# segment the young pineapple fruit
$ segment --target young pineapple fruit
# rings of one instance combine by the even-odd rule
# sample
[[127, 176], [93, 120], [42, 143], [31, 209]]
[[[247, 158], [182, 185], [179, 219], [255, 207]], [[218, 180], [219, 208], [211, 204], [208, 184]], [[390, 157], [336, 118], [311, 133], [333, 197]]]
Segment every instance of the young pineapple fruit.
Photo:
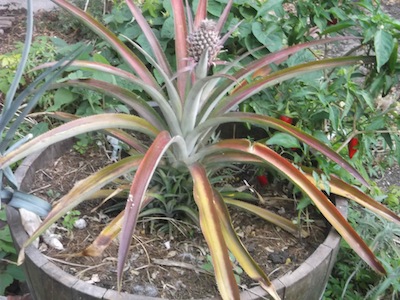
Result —
[[198, 29], [190, 33], [187, 39], [188, 43], [188, 56], [196, 62], [200, 60], [201, 55], [208, 49], [208, 63], [212, 64], [216, 58], [218, 54], [222, 48], [220, 41], [221, 39], [218, 31], [216, 31], [216, 23], [212, 20], [205, 19], [201, 23]]

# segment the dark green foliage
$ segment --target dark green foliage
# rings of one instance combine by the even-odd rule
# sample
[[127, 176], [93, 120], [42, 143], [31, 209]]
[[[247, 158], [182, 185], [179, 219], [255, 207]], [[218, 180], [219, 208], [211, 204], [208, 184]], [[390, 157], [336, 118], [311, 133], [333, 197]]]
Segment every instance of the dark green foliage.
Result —
[[21, 267], [16, 265], [16, 260], [17, 258], [16, 251], [13, 244], [12, 239], [8, 225], [5, 225], [6, 218], [4, 206], [3, 209], [0, 209], [0, 224], [3, 224], [5, 226], [0, 227], [0, 295], [5, 295], [6, 288], [10, 285], [16, 280], [20, 281], [24, 281], [24, 276], [23, 271]]
[[[346, 243], [342, 243], [338, 256], [338, 260], [335, 265], [323, 299], [327, 300], [334, 299], [397, 299], [400, 294], [400, 253], [398, 247], [399, 228], [374, 215], [367, 211], [353, 206], [350, 210], [349, 215], [349, 219], [352, 225], [356, 228], [358, 233], [364, 237], [376, 254], [380, 256], [382, 262], [388, 270], [388, 275], [384, 278], [380, 277], [363, 263], [354, 253]], [[392, 191], [386, 199], [390, 199], [394, 195]], [[395, 211], [400, 212], [398, 204]]]

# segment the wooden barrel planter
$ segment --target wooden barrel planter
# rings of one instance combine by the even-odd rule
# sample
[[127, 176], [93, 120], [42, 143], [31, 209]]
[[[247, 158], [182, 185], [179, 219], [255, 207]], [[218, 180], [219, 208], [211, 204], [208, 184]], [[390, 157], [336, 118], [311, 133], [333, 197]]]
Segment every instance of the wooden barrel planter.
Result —
[[[37, 300], [79, 300], [109, 299], [114, 300], [120, 299], [129, 300], [154, 300], [162, 298], [156, 298], [122, 293], [89, 284], [63, 271], [48, 259], [37, 249], [32, 245], [26, 248], [25, 261], [23, 265], [26, 274], [27, 282], [33, 298]], [[341, 238], [334, 229], [331, 229], [325, 241], [316, 249], [314, 253], [295, 270], [273, 281], [273, 283], [282, 299], [291, 300], [319, 300], [324, 291], [338, 252]], [[25, 159], [15, 174], [21, 184], [21, 190], [30, 191], [29, 185], [32, 181], [37, 170], [44, 168], [70, 148], [72, 144], [71, 139], [52, 146], [43, 151]], [[19, 250], [24, 242], [28, 237], [22, 226], [18, 209], [7, 207], [7, 218], [17, 251]], [[254, 299], [269, 299], [265, 291], [260, 286], [241, 293], [241, 299], [249, 300]], [[336, 205], [343, 214], [347, 214], [347, 201], [343, 199], [336, 199]]]

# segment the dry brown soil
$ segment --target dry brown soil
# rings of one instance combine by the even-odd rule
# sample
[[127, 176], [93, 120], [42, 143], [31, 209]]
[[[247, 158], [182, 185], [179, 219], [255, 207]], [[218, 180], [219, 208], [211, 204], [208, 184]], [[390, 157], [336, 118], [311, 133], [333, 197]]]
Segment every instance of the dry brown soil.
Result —
[[[217, 291], [212, 274], [204, 268], [209, 252], [205, 242], [197, 229], [182, 223], [178, 223], [183, 233], [179, 233], [171, 237], [167, 234], [159, 232], [150, 233], [149, 219], [142, 219], [139, 223], [133, 239], [123, 286], [126, 291], [176, 299], [199, 298], [216, 295]], [[313, 221], [302, 226], [312, 234], [307, 239], [300, 239], [276, 227], [243, 212], [231, 211], [234, 226], [250, 253], [255, 257], [267, 274], [274, 278], [295, 269], [304, 259], [308, 257], [323, 239], [327, 231], [324, 221]], [[51, 249], [45, 252], [64, 270], [94, 284], [109, 288], [115, 288], [116, 280], [116, 271], [117, 243], [113, 243], [100, 257], [91, 257], [71, 256], [70, 253], [78, 253], [89, 245], [110, 219], [110, 216], [102, 212], [110, 203], [98, 207], [102, 199], [81, 204], [77, 207], [88, 224], [87, 228], [68, 232], [59, 228], [55, 233], [60, 233], [66, 250], [61, 252]], [[85, 177], [109, 162], [101, 148], [95, 147], [83, 155], [72, 151], [58, 160], [49, 168], [37, 172], [35, 186], [31, 186], [36, 194], [53, 201], [52, 197], [65, 194], [75, 182]], [[277, 196], [265, 195], [266, 206], [274, 212], [283, 211], [288, 218], [296, 219], [295, 202], [289, 198], [279, 202]], [[255, 283], [242, 274], [240, 285], [242, 289], [248, 289]], [[318, 220], [316, 214], [307, 216], [310, 220]], [[250, 183], [252, 178], [246, 178]]]

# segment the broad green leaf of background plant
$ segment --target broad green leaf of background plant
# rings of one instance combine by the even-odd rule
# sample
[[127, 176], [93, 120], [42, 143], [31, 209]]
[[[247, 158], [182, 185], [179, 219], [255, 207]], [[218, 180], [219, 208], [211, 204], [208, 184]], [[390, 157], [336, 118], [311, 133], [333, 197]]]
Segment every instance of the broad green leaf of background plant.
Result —
[[375, 50], [376, 54], [377, 66], [377, 70], [380, 71], [380, 69], [385, 63], [389, 61], [394, 45], [393, 36], [389, 33], [382, 29], [380, 29], [375, 33], [374, 42]]
[[48, 111], [55, 111], [59, 110], [63, 106], [72, 103], [74, 100], [75, 102], [75, 95], [69, 90], [65, 88], [61, 88], [57, 90], [54, 95], [54, 103], [50, 108], [49, 106]]
[[11, 275], [14, 279], [21, 281], [24, 281], [25, 279], [25, 277], [23, 269], [15, 264], [9, 264], [6, 269], [7, 273]]
[[10, 274], [6, 273], [0, 273], [0, 295], [4, 295], [5, 291], [6, 288], [13, 283], [14, 279]]
[[270, 52], [274, 52], [280, 50], [282, 47], [283, 34], [279, 29], [279, 25], [271, 23], [265, 24], [257, 23], [253, 23], [252, 27], [252, 31], [254, 35], [258, 40], [260, 42], [266, 46], [266, 47]]
[[291, 135], [286, 133], [276, 133], [270, 138], [266, 141], [266, 145], [276, 145], [281, 146], [287, 148], [300, 148], [300, 144], [298, 140], [298, 139]]
[[8, 226], [4, 226], [1, 230], [0, 228], [0, 250], [5, 252], [8, 253], [15, 254], [16, 252], [15, 248], [13, 244], [11, 235], [10, 230]]

